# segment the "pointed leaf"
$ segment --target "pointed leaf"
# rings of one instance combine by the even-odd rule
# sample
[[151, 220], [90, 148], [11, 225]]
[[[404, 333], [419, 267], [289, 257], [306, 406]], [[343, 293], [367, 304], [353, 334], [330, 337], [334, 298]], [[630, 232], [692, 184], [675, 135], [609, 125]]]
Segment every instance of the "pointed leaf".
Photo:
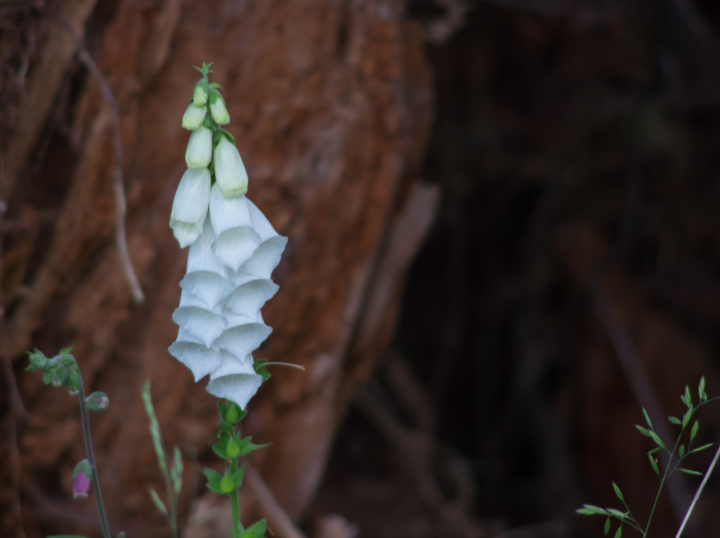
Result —
[[149, 489], [150, 495], [157, 508], [166, 519], [170, 517], [169, 516], [167, 510], [164, 504], [154, 489], [151, 487]]
[[654, 428], [653, 427], [649, 416], [647, 412], [643, 406], [642, 410], [647, 423], [650, 429]]
[[684, 456], [685, 452], [685, 445], [683, 444], [682, 443], [679, 449], [679, 455], [681, 459]]
[[660, 476], [660, 472], [658, 467], [657, 462], [652, 456], [653, 455], [649, 455], [649, 460], [652, 467], [658, 476], [659, 478]]
[[699, 428], [699, 421], [696, 421], [693, 426], [691, 432], [690, 440], [693, 441], [695, 437], [698, 432]]
[[614, 538], [621, 538], [622, 534], [622, 526], [619, 526], [614, 536]]
[[682, 472], [687, 474], [699, 476], [703, 476], [703, 473], [696, 471], [688, 469], [682, 468], [678, 468], [678, 470]]
[[211, 468], [205, 467], [203, 471], [208, 480], [214, 487], [219, 488], [219, 485], [222, 478], [222, 475], [218, 472]]
[[624, 502], [624, 499], [621, 491], [619, 487], [616, 483], [612, 482], [613, 488], [617, 496], [620, 500]]
[[698, 395], [701, 402], [705, 401], [707, 398], [705, 390], [706, 386], [706, 380], [704, 376], [702, 376], [699, 383], [698, 391]]
[[605, 523], [604, 528], [604, 533], [606, 536], [609, 532], [611, 528], [611, 521], [609, 517], [608, 517]]
[[715, 443], [710, 443], [705, 445], [704, 445], [690, 451], [688, 454], [699, 452], [711, 447]]
[[616, 517], [617, 518], [622, 520], [626, 518], [626, 514], [623, 512], [619, 510], [612, 508], [608, 508], [610, 509], [607, 509], [610, 514], [611, 515]]
[[682, 423], [680, 419], [676, 417], [672, 416], [669, 416], [668, 418], [670, 422], [677, 425], [681, 425]]

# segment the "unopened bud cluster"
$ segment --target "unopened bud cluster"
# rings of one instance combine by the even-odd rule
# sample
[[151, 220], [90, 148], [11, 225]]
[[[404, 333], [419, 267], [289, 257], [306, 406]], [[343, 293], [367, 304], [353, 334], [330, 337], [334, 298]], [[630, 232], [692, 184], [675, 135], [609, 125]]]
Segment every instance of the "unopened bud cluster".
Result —
[[61, 350], [60, 354], [52, 358], [47, 358], [41, 351], [37, 349], [33, 352], [28, 352], [30, 364], [25, 370], [43, 370], [43, 382], [47, 385], [52, 385], [55, 387], [60, 387], [65, 386], [70, 394], [74, 395], [78, 394], [80, 388], [81, 382], [79, 371], [79, 367], [74, 357], [71, 353], [73, 348], [69, 347]]
[[279, 236], [263, 213], [245, 196], [248, 188], [248, 176], [231, 134], [222, 127], [230, 122], [230, 118], [217, 83], [208, 83], [209, 65], [204, 64], [200, 70], [204, 77], [196, 84], [191, 102], [183, 117], [182, 126], [191, 132], [186, 154], [187, 170], [181, 178], [173, 203], [170, 226], [181, 247], [189, 246], [187, 272], [180, 284], [182, 290], [179, 307], [174, 312], [173, 319], [180, 328], [177, 339], [169, 348], [169, 352], [191, 370], [196, 381], [209, 374], [208, 392], [220, 398], [226, 398], [236, 403], [243, 409], [262, 383], [263, 376], [257, 372], [252, 354], [273, 330], [263, 322], [260, 309], [279, 289], [270, 277], [287, 243], [287, 238]]

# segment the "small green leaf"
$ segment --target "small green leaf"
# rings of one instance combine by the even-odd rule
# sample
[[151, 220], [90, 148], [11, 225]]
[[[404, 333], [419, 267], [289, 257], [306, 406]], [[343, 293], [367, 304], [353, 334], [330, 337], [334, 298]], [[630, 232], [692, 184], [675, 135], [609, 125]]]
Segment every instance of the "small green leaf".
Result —
[[692, 416], [692, 410], [688, 410], [683, 416], [682, 423], [682, 427], [685, 428], [689, 422]]
[[647, 423], [650, 429], [654, 428], [653, 427], [649, 416], [644, 407], [643, 406], [642, 410]]
[[623, 520], [626, 518], [626, 514], [623, 512], [619, 510], [613, 508], [609, 508], [608, 511], [610, 515], [614, 516], [619, 519]]
[[604, 528], [604, 533], [606, 536], [609, 532], [611, 528], [611, 521], [609, 517], [608, 517], [605, 523]]
[[614, 538], [621, 538], [622, 534], [622, 526], [619, 526], [614, 536]]
[[707, 449], [711, 447], [715, 443], [711, 443], [704, 445], [690, 451], [688, 454], [699, 452]]
[[690, 409], [693, 407], [691, 397], [691, 393], [688, 385], [686, 385], [685, 392], [685, 398], [687, 407]]
[[678, 468], [678, 470], [682, 472], [687, 474], [699, 476], [703, 476], [703, 473], [696, 471], [683, 468]]
[[682, 443], [679, 449], [679, 455], [681, 459], [684, 456], [685, 452], [685, 447]]
[[67, 366], [71, 366], [76, 363], [76, 362], [75, 358], [71, 355], [62, 355], [60, 361], [63, 365]]
[[699, 421], [696, 421], [693, 426], [691, 432], [690, 440], [693, 441], [698, 432], [699, 428]]
[[698, 390], [698, 395], [701, 402], [706, 401], [707, 397], [705, 390], [706, 386], [706, 380], [704, 376], [702, 376], [699, 383]]
[[656, 444], [658, 444], [662, 449], [667, 450], [664, 444], [660, 438], [654, 431], [650, 431], [650, 436]]
[[268, 362], [266, 359], [259, 359], [254, 361], [254, 368], [257, 374], [261, 375], [263, 379], [263, 383], [270, 379], [271, 375], [263, 366]]
[[649, 455], [649, 460], [652, 467], [658, 476], [659, 478], [660, 476], [660, 472], [658, 467], [657, 462], [652, 456], [653, 455]]
[[46, 368], [43, 373], [43, 377], [42, 377], [44, 384], [48, 385], [52, 383], [56, 376], [56, 372], [54, 367], [50, 367], [52, 368]]
[[61, 348], [60, 354], [62, 355], [66, 355], [70, 354], [74, 350], [75, 344], [72, 345], [72, 346], [62, 349]]
[[615, 492], [617, 496], [620, 500], [624, 502], [624, 499], [621, 491], [619, 487], [616, 483], [613, 482], [612, 485]]
[[676, 417], [672, 416], [669, 416], [668, 418], [670, 422], [677, 425], [681, 425], [682, 423], [680, 419]]
[[219, 443], [214, 445], [213, 446], [212, 448], [216, 455], [222, 459], [227, 460], [231, 459], [229, 455], [223, 450], [222, 446]]
[[163, 516], [167, 519], [169, 516], [166, 508], [164, 504], [154, 489], [151, 486], [149, 489], [151, 497], [156, 506]]
[[660, 451], [660, 448], [658, 447], [655, 448], [647, 452], [648, 455], [653, 454], [654, 454]]
[[250, 527], [240, 535], [240, 538], [263, 538], [266, 528], [266, 518], [257, 522]]
[[649, 437], [651, 436], [650, 432], [645, 428], [639, 425], [636, 425], [636, 429], [642, 434]]

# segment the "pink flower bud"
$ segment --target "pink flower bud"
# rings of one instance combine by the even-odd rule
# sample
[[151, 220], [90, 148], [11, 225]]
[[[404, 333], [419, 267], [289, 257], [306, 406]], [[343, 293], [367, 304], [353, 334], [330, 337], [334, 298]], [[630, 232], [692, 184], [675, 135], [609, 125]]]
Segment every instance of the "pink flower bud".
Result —
[[86, 458], [77, 464], [73, 473], [73, 498], [87, 498], [91, 483], [91, 479], [93, 470], [90, 463]]

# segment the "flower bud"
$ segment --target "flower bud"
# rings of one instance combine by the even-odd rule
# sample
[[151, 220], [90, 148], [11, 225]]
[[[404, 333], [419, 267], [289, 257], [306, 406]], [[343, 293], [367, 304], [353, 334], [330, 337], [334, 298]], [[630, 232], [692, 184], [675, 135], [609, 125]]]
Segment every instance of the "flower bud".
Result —
[[232, 142], [230, 142], [226, 136], [221, 135], [218, 143], [214, 151], [214, 158], [215, 174], [216, 180], [222, 193], [225, 198], [233, 198], [245, 194], [248, 187], [248, 176], [241, 158], [237, 149]]
[[209, 203], [211, 178], [207, 168], [200, 169], [188, 169], [181, 178], [174, 200], [169, 224], [172, 230], [182, 249], [195, 242], [202, 232], [207, 214]]
[[201, 169], [207, 167], [212, 156], [212, 131], [205, 126], [201, 126], [192, 132], [186, 152], [186, 163], [189, 169]]
[[109, 405], [109, 399], [104, 392], [96, 391], [86, 398], [86, 402], [89, 409], [95, 411], [100, 411], [106, 409]]
[[93, 470], [92, 466], [88, 460], [86, 458], [77, 464], [73, 472], [73, 498], [87, 498], [91, 483]]
[[213, 120], [219, 125], [226, 125], [231, 121], [223, 98], [217, 90], [213, 90], [209, 96], [210, 110]]
[[235, 486], [234, 482], [228, 470], [223, 476], [219, 486], [219, 489], [224, 493], [228, 493], [232, 492]]
[[237, 423], [239, 418], [239, 410], [238, 405], [230, 401], [224, 416], [225, 420], [232, 424]]
[[208, 92], [207, 83], [203, 80], [196, 85], [194, 89], [193, 100], [196, 105], [203, 106], [206, 104], [208, 97]]
[[205, 106], [198, 106], [197, 104], [191, 103], [184, 114], [182, 120], [182, 128], [193, 131], [199, 128], [203, 123], [206, 115], [207, 109]]
[[78, 372], [74, 370], [71, 370], [68, 375], [66, 385], [71, 394], [77, 394], [80, 388], [81, 382], [80, 376]]
[[225, 450], [226, 454], [231, 458], [235, 458], [239, 454], [240, 450], [238, 444], [234, 439], [230, 439], [227, 444]]

